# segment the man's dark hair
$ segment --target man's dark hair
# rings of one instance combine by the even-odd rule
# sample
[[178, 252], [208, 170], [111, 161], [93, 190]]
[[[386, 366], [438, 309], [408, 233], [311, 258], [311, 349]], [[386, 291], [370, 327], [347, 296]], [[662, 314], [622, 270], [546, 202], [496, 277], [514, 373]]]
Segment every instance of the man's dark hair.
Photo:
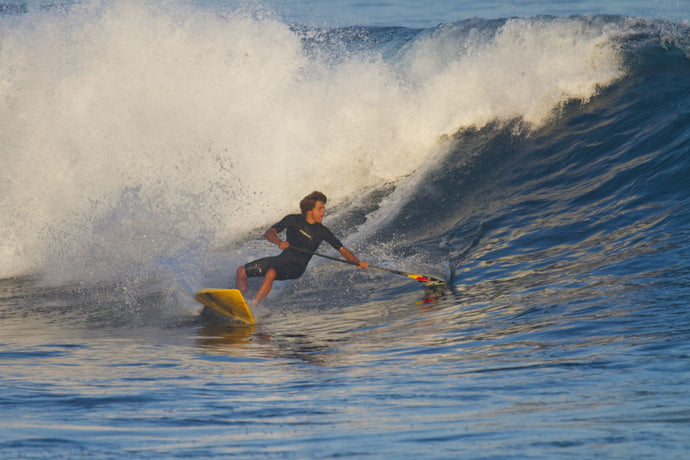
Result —
[[327, 200], [326, 196], [321, 192], [315, 191], [304, 197], [300, 202], [300, 207], [302, 215], [306, 217], [307, 212], [314, 209], [317, 201], [321, 201], [325, 204]]

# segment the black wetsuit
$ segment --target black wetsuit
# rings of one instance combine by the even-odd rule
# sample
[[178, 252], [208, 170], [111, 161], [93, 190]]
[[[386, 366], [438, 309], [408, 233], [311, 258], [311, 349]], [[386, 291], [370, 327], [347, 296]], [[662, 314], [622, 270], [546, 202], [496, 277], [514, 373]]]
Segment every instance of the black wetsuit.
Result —
[[279, 233], [286, 229], [286, 239], [290, 246], [279, 255], [260, 259], [247, 263], [244, 267], [248, 277], [264, 276], [269, 269], [273, 268], [276, 272], [276, 280], [294, 279], [300, 277], [305, 270], [312, 256], [313, 255], [293, 249], [298, 248], [312, 252], [316, 250], [322, 241], [327, 241], [338, 251], [344, 246], [333, 234], [329, 229], [320, 223], [309, 224], [301, 214], [292, 214], [286, 216], [279, 222], [272, 226]]

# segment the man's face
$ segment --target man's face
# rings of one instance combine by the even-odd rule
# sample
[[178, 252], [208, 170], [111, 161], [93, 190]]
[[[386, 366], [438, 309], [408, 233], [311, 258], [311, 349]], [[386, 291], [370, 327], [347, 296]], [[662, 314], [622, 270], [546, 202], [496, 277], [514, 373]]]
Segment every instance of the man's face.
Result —
[[316, 204], [313, 210], [311, 211], [312, 215], [312, 219], [317, 223], [321, 223], [325, 213], [325, 205], [323, 201], [316, 201]]

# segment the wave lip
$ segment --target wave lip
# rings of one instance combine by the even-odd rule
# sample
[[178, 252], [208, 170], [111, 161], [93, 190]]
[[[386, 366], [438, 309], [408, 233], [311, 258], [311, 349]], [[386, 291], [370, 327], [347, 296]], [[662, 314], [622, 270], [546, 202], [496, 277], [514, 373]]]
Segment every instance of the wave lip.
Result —
[[541, 18], [511, 19], [504, 21], [474, 21], [445, 25], [420, 37], [405, 49], [403, 60], [408, 80], [418, 89], [418, 97], [425, 108], [420, 113], [431, 116], [438, 134], [453, 134], [460, 128], [472, 127], [480, 128], [493, 121], [520, 118], [530, 124], [539, 126], [552, 118], [554, 110], [570, 100], [588, 101], [601, 88], [610, 84], [623, 76], [622, 57], [614, 38], [622, 32], [618, 27], [581, 18]]

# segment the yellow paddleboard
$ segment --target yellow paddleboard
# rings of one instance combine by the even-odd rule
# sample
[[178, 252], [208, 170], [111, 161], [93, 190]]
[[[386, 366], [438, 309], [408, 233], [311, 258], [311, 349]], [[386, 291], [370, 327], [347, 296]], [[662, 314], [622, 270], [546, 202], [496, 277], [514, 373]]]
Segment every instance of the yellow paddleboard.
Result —
[[240, 291], [236, 289], [202, 289], [197, 292], [196, 296], [196, 300], [223, 317], [248, 324], [253, 324], [254, 320], [253, 316], [247, 304]]

